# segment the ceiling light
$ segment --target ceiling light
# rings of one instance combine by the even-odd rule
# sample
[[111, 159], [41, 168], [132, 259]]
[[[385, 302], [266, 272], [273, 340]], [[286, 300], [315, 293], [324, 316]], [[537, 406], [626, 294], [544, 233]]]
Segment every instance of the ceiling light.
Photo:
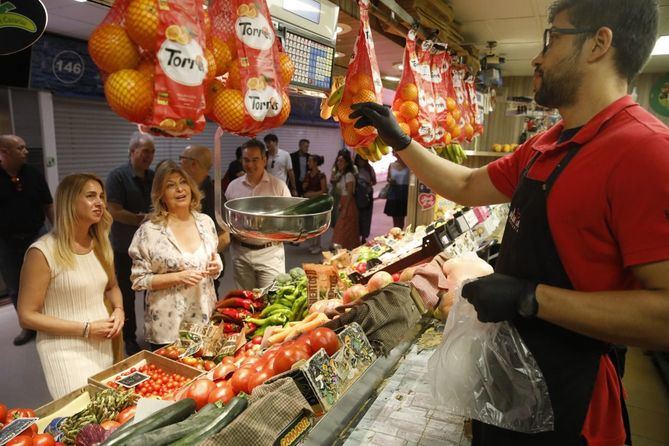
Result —
[[403, 71], [403, 63], [401, 62], [397, 62], [392, 65], [393, 67], [394, 68], [400, 71]]
[[352, 29], [349, 25], [342, 23], [338, 23], [335, 30], [335, 33], [337, 36], [348, 33]]
[[383, 76], [383, 80], [384, 79], [388, 81], [394, 82], [398, 82], [400, 81], [400, 77], [392, 76]]
[[74, 0], [77, 2], [83, 3], [87, 2], [87, 0]]
[[341, 52], [336, 52], [335, 54], [335, 58], [345, 57], [345, 53]]
[[653, 50], [650, 56], [661, 55], [669, 55], [669, 36], [665, 35], [666, 36], [660, 36], [657, 40]]

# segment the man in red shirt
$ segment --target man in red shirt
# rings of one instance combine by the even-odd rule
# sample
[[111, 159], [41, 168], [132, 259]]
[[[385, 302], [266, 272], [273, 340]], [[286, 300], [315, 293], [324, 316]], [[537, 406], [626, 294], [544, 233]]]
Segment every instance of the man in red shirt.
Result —
[[468, 205], [510, 202], [510, 212], [495, 273], [467, 284], [461, 294], [473, 304], [482, 322], [511, 321], [536, 359], [546, 379], [555, 416], [554, 431], [531, 435], [518, 433], [475, 422], [473, 445], [574, 445], [619, 446], [625, 442], [620, 382], [609, 356], [612, 344], [634, 345], [664, 350], [669, 348], [669, 136], [669, 129], [627, 96], [628, 86], [647, 60], [655, 41], [659, 16], [655, 0], [557, 0], [549, 10], [550, 27], [544, 33], [544, 50], [533, 59], [535, 100], [539, 104], [559, 110], [562, 120], [555, 127], [527, 141], [518, 151], [483, 168], [469, 169], [434, 156], [402, 132], [389, 109], [370, 103], [355, 106], [356, 128], [374, 124], [381, 136], [429, 187], [451, 200]]

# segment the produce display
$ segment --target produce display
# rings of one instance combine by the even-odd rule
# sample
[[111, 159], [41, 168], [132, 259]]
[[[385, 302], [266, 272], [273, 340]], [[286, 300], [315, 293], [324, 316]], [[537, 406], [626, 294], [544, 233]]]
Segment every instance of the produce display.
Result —
[[494, 152], [499, 153], [508, 153], [513, 152], [518, 148], [519, 144], [500, 144], [496, 143], [491, 146], [491, 150]]
[[139, 372], [149, 376], [149, 379], [140, 383], [134, 387], [130, 388], [126, 391], [131, 392], [143, 397], [164, 397], [172, 393], [185, 385], [190, 379], [175, 373], [170, 373], [153, 364], [146, 364], [137, 368], [133, 367], [119, 374], [113, 379], [106, 382], [107, 386], [113, 389], [119, 389], [123, 390], [124, 386], [118, 383], [119, 380], [135, 372]]
[[467, 157], [466, 153], [460, 144], [456, 142], [445, 145], [439, 145], [434, 147], [437, 154], [441, 157], [457, 164], [462, 164]]

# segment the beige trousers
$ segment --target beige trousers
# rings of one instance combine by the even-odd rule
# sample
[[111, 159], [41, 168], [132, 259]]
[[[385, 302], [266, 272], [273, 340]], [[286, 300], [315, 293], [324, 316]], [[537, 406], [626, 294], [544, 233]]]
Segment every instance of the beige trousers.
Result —
[[235, 283], [238, 288], [247, 290], [251, 290], [255, 288], [263, 288], [271, 284], [274, 279], [280, 274], [285, 272], [285, 256], [283, 244], [268, 247], [263, 249], [253, 250], [242, 246], [234, 240], [231, 244], [231, 253]]

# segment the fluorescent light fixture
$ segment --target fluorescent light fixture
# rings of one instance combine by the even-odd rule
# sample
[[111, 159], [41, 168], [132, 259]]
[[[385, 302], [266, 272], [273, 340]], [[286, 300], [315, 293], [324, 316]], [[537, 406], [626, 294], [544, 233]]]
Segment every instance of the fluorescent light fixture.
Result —
[[383, 76], [383, 80], [384, 79], [388, 81], [395, 82], [399, 82], [401, 78], [400, 77], [392, 76]]
[[403, 71], [403, 62], [398, 62], [394, 64], [393, 63], [393, 67], [398, 70], [401, 71]]
[[74, 0], [77, 2], [83, 3], [87, 2], [87, 0]]
[[653, 50], [650, 56], [663, 55], [669, 55], [669, 36], [665, 35], [666, 36], [660, 36], [657, 40]]

